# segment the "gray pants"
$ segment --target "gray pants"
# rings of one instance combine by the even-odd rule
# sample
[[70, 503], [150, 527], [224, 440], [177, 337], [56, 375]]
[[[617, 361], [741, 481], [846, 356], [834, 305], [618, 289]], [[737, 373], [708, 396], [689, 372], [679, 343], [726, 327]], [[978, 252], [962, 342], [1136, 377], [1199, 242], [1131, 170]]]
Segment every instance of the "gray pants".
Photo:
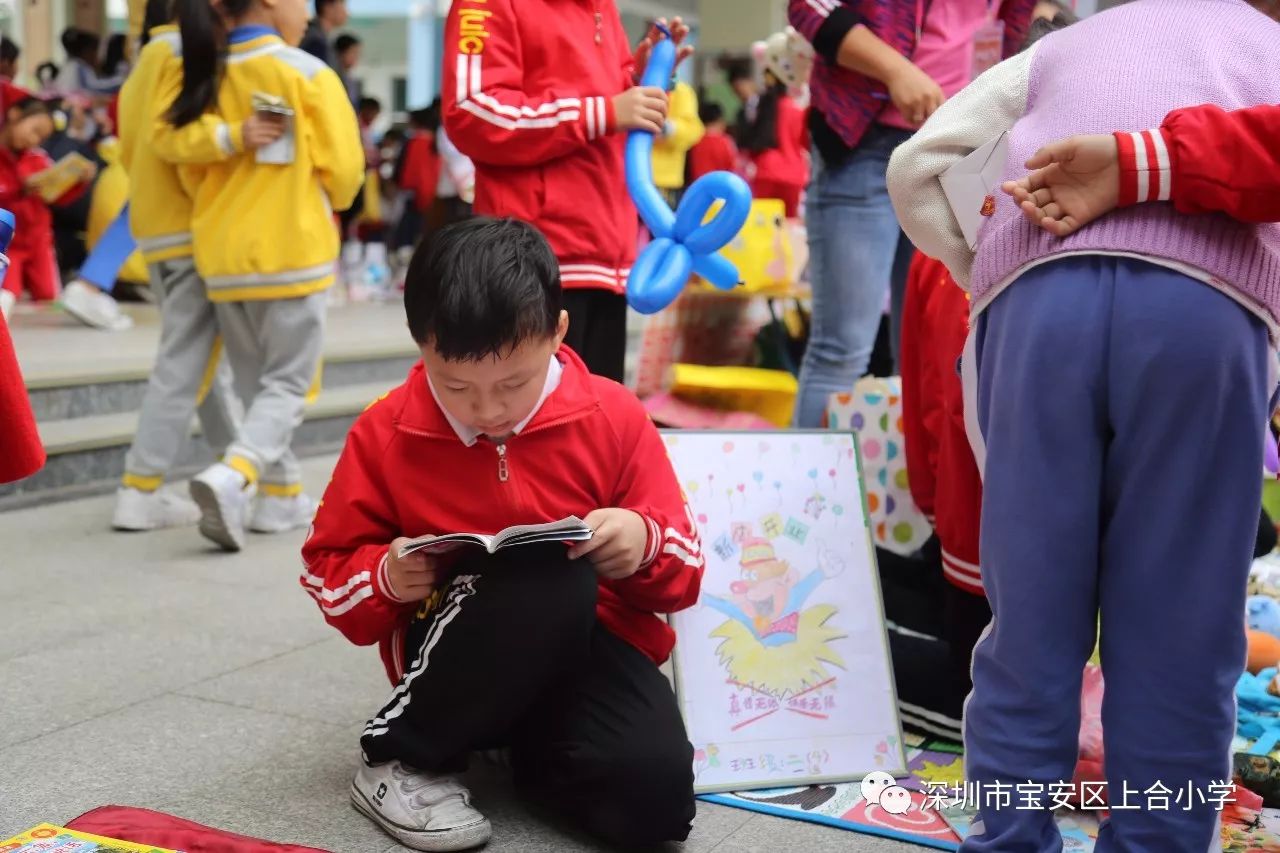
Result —
[[237, 394], [247, 407], [240, 433], [226, 453], [226, 462], [246, 474], [246, 467], [256, 475], [266, 494], [289, 495], [299, 491], [301, 480], [300, 466], [290, 447], [294, 430], [301, 422], [308, 393], [317, 379], [323, 345], [326, 294], [322, 292], [299, 298], [223, 303], [215, 306]]
[[206, 440], [216, 453], [222, 454], [238, 434], [242, 408], [233, 392], [229, 371], [218, 355], [218, 328], [213, 305], [207, 299], [204, 285], [189, 257], [149, 264], [150, 283], [161, 309], [161, 336], [156, 359], [141, 406], [140, 418], [135, 437], [126, 458], [124, 485], [148, 491], [158, 488], [178, 457], [189, 430], [193, 413], [198, 413]]

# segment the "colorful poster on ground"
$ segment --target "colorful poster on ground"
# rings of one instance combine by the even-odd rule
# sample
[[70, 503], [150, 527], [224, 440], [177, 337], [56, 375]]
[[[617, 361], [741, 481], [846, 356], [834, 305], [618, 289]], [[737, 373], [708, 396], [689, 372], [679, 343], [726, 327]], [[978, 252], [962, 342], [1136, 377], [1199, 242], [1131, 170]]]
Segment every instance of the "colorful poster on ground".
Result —
[[905, 769], [876, 571], [868, 531], [853, 433], [814, 432], [666, 433], [664, 439], [702, 535], [706, 567], [699, 604], [672, 617], [678, 640], [675, 655], [677, 691], [695, 751], [696, 788], [700, 793], [854, 780], [876, 770], [896, 775]]

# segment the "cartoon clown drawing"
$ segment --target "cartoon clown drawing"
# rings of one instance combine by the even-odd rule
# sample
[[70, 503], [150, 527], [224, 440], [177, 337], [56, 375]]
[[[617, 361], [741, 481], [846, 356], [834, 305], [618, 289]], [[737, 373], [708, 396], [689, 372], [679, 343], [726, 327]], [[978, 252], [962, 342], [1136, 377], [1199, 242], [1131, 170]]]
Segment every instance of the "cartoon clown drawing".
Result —
[[786, 561], [778, 557], [772, 541], [755, 537], [742, 540], [739, 562], [741, 578], [730, 584], [728, 597], [704, 594], [703, 603], [729, 618], [709, 635], [720, 640], [717, 650], [719, 660], [733, 680], [783, 700], [832, 677], [827, 665], [843, 668], [845, 663], [829, 644], [845, 634], [829, 623], [838, 610], [830, 604], [804, 605], [822, 582], [838, 573], [844, 566], [824, 552], [818, 559], [819, 567], [802, 576]]

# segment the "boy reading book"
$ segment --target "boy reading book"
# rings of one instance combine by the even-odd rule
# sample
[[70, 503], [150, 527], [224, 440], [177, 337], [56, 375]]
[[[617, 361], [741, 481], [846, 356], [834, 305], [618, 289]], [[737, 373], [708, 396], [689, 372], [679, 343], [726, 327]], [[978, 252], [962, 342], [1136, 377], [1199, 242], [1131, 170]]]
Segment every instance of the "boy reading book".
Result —
[[[456, 776], [473, 750], [509, 747], [517, 786], [609, 843], [636, 846], [686, 838], [694, 814], [692, 752], [671, 687], [658, 668], [674, 647], [674, 633], [658, 614], [689, 608], [697, 598], [703, 566], [698, 534], [657, 431], [634, 396], [620, 385], [589, 373], [578, 356], [562, 344], [567, 327], [557, 262], [544, 238], [526, 222], [480, 218], [448, 227], [415, 254], [408, 271], [404, 296], [409, 328], [424, 357], [403, 384], [375, 403], [355, 422], [304, 548], [302, 583], [329, 621], [356, 644], [378, 644], [394, 690], [363, 731], [363, 760], [350, 791], [355, 807], [403, 844], [419, 850], [460, 850], [485, 843], [491, 829]], [[549, 522], [578, 515], [595, 532], [587, 541], [542, 543], [502, 549], [462, 548], [446, 554], [400, 553], [408, 538]]]

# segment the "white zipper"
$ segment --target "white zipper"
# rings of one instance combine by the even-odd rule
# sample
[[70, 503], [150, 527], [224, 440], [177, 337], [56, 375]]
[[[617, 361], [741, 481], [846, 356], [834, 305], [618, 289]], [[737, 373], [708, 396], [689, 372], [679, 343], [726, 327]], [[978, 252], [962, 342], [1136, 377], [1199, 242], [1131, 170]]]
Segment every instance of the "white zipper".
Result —
[[498, 478], [500, 482], [507, 482], [509, 477], [508, 462], [506, 452], [506, 446], [504, 442], [495, 443], [498, 455]]

